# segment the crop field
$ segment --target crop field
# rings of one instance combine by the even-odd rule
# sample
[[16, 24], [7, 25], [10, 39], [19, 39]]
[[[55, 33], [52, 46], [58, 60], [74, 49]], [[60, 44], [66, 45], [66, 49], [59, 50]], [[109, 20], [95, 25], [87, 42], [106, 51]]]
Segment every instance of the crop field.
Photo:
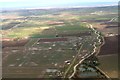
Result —
[[[4, 71], [6, 76], [5, 76], [6, 78], [8, 73], [9, 74], [11, 75], [7, 77], [14, 77], [14, 74], [19, 74], [17, 75], [21, 74], [21, 77], [25, 77], [24, 74], [25, 76], [24, 69], [25, 71], [26, 67], [30, 67], [30, 71], [36, 67], [35, 71], [32, 71], [33, 72], [32, 75], [35, 72], [36, 73], [37, 68], [40, 71], [39, 74], [37, 74], [36, 77], [38, 77], [38, 75], [40, 75], [44, 76], [43, 75], [42, 71], [43, 72], [45, 73], [46, 71], [46, 69], [53, 68], [57, 68], [59, 70], [64, 67], [64, 61], [69, 60], [70, 60], [75, 57], [73, 56], [76, 55], [76, 51], [73, 46], [74, 45], [69, 42], [64, 42], [66, 41], [60, 42], [61, 41], [55, 42], [46, 42], [46, 43], [38, 41], [38, 42], [31, 47], [27, 48], [29, 47], [19, 48], [12, 48], [8, 50], [6, 48], [5, 51], [3, 49], [3, 53], [5, 54], [10, 53], [12, 54], [8, 56], [6, 60], [5, 58], [3, 65], [4, 67], [3, 71]], [[14, 67], [22, 68], [18, 70], [14, 69], [14, 70], [11, 68], [15, 68]], [[9, 71], [7, 71], [5, 70], [9, 69]], [[30, 74], [32, 72], [29, 72], [29, 76]], [[6, 67], [4, 66], [8, 66], [8, 68]], [[11, 74], [12, 72], [13, 74], [13, 75]], [[34, 77], [33, 75], [32, 77]]]
[[[78, 46], [76, 45], [81, 45], [80, 43], [84, 43], [83, 42], [87, 39], [90, 41], [84, 44], [83, 50], [86, 49], [86, 51], [91, 51], [93, 47], [91, 47], [92, 45], [88, 45], [88, 43], [92, 43], [91, 44], [94, 42], [92, 40], [94, 36], [85, 37], [87, 36], [78, 37], [74, 37], [70, 36], [65, 38], [60, 37], [54, 38], [36, 38], [31, 40], [33, 40], [32, 42], [28, 41], [28, 43], [23, 47], [18, 47], [4, 48], [2, 53], [7, 55], [3, 55], [3, 64], [4, 68], [3, 69], [4, 77], [13, 77], [18, 74], [20, 78], [21, 77], [27, 77], [23, 75], [28, 75], [30, 77], [51, 77], [48, 75], [54, 75], [52, 74], [51, 74], [46, 70], [51, 69], [57, 70], [57, 73], [64, 71], [64, 67], [66, 66], [65, 61], [69, 61], [71, 62], [72, 58], [73, 60], [76, 54], [77, 54], [77, 50]], [[29, 72], [28, 68], [26, 71], [27, 66], [30, 70]], [[38, 73], [36, 70], [37, 70], [41, 71]], [[78, 43], [79, 41], [79, 44], [76, 43]], [[31, 47], [30, 45], [31, 43]], [[86, 48], [87, 46], [87, 50]], [[61, 75], [63, 75], [62, 73]], [[35, 68], [36, 66], [36, 69]], [[36, 71], [33, 71], [34, 70]], [[36, 74], [33, 74], [34, 73]], [[31, 76], [32, 75], [34, 76]]]
[[[10, 16], [11, 14], [11, 16], [15, 14], [16, 17], [16, 15], [19, 16], [15, 18], [15, 16], [12, 20], [12, 17], [9, 21], [9, 16], [8, 19], [4, 16], [3, 17], [3, 22], [1, 24], [1, 29], [5, 30], [1, 32], [3, 32], [3, 37], [9, 37], [14, 38], [21, 37], [19, 38], [28, 37], [39, 37], [41, 38], [45, 36], [45, 37], [54, 36], [55, 33], [56, 35], [56, 31], [53, 30], [55, 29], [50, 29], [52, 33], [49, 35], [48, 36], [46, 32], [50, 31], [49, 30], [43, 29], [41, 29], [41, 27], [45, 27], [54, 28], [56, 29], [58, 34], [61, 33], [65, 33], [65, 34], [70, 32], [71, 33], [73, 31], [79, 30], [83, 31], [88, 30], [86, 27], [82, 27], [86, 25], [80, 22], [81, 21], [99, 22], [103, 22], [108, 21], [114, 17], [118, 17], [116, 15], [116, 10], [115, 12], [111, 14], [105, 11], [99, 12], [101, 11], [97, 11], [93, 12], [95, 11], [88, 13], [85, 14], [87, 15], [80, 14], [82, 15], [77, 15], [79, 14], [79, 10], [78, 12], [74, 10], [73, 11], [69, 10], [71, 11], [62, 11], [53, 13], [54, 11], [55, 10], [51, 11], [48, 10], [48, 13], [43, 15], [43, 14], [41, 15], [37, 14], [33, 16], [34, 15], [29, 15], [24, 17], [20, 15], [18, 15], [19, 12], [12, 13], [8, 15], [7, 13], [4, 13], [2, 14], [8, 16], [6, 15]], [[21, 13], [23, 14], [25, 13], [26, 15], [26, 12], [20, 12], [21, 15]], [[16, 27], [12, 30], [11, 30], [13, 27]], [[57, 16], [53, 16], [56, 14], [57, 14]], [[5, 17], [6, 20], [4, 20], [4, 17]], [[7, 31], [7, 35], [6, 33], [5, 35], [6, 31], [7, 30]], [[83, 10], [82, 14], [84, 12]], [[7, 29], [11, 29], [10, 30], [8, 30]], [[50, 15], [49, 13], [50, 11]], [[72, 17], [69, 17], [70, 16]], [[42, 33], [44, 34], [41, 34]]]
[[[93, 46], [88, 43], [93, 43], [92, 38], [94, 38], [90, 36], [86, 38], [84, 37], [77, 37], [57, 38], [50, 38], [46, 39], [40, 38], [30, 47], [27, 46], [23, 47], [15, 47], [7, 48], [3, 49], [3, 54], [7, 54], [5, 55], [3, 55], [3, 64], [4, 68], [3, 69], [4, 77], [15, 77], [13, 76], [19, 74], [19, 77], [27, 77], [23, 75], [29, 75], [29, 76], [30, 77], [51, 77], [49, 76], [54, 74], [48, 71], [48, 69], [52, 70], [51, 69], [57, 70], [57, 72], [58, 74], [62, 72], [66, 69], [67, 64], [64, 62], [68, 61], [71, 62], [74, 58], [77, 53], [77, 50], [78, 46], [77, 46], [76, 42], [80, 41], [78, 45], [82, 45], [80, 43], [84, 43], [84, 41], [89, 40], [89, 41], [84, 44], [83, 48], [83, 52], [86, 51], [92, 51], [93, 47], [90, 46]], [[27, 66], [29, 68], [26, 70]], [[40, 72], [37, 71], [36, 70], [39, 70]], [[33, 74], [33, 76], [30, 76], [30, 75], [32, 75]], [[7, 55], [7, 59], [6, 57]], [[29, 70], [30, 68], [30, 72]], [[32, 73], [36, 73], [34, 74]], [[62, 73], [61, 75], [63, 75]], [[36, 69], [35, 68], [36, 66]]]
[[[92, 52], [93, 52], [94, 45], [95, 41], [98, 47], [100, 44], [98, 43], [97, 34], [98, 32], [93, 31], [93, 29], [88, 26], [88, 24], [92, 24], [95, 30], [101, 31], [100, 32], [102, 36], [104, 36], [113, 34], [117, 34], [116, 29], [118, 28], [116, 23], [118, 22], [118, 19], [116, 19], [117, 15], [117, 11], [116, 10], [114, 11], [114, 7], [112, 7], [113, 11], [109, 10], [109, 6], [105, 8], [84, 8], [56, 9], [50, 9], [46, 10], [42, 9], [34, 9], [26, 10], [10, 11], [3, 11], [2, 22], [0, 22], [0, 31], [2, 35], [2, 39], [3, 45], [2, 49], [3, 67], [3, 77], [8, 78], [40, 78], [59, 77], [64, 76], [65, 72], [69, 75], [70, 74], [66, 72], [73, 72], [73, 69], [74, 65], [78, 63], [80, 59], [84, 58]], [[115, 78], [117, 73], [116, 70], [116, 66], [113, 68], [115, 69], [107, 68], [112, 65], [112, 64], [108, 64], [109, 60], [113, 60], [113, 56], [109, 58], [105, 56], [103, 57], [99, 57], [101, 63], [100, 68], [104, 70], [107, 74], [111, 69], [111, 71], [115, 71], [115, 76], [113, 75]], [[113, 18], [115, 18], [111, 21], [109, 21]], [[82, 54], [85, 57], [81, 57]], [[82, 49], [80, 50], [81, 46], [82, 46]], [[108, 27], [108, 26], [112, 26], [113, 27]], [[105, 63], [103, 63], [104, 61], [105, 59]]]

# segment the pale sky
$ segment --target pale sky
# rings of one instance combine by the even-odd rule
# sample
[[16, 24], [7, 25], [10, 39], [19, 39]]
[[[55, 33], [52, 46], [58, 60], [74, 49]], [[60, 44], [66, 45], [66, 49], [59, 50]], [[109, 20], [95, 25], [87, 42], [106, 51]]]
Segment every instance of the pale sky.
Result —
[[53, 1], [58, 2], [56, 1], [63, 2], [72, 2], [70, 1], [74, 2], [72, 1], [83, 2], [92, 2], [90, 1], [95, 2], [118, 2], [120, 0], [0, 0], [0, 2], [36, 2], [34, 1], [39, 2], [55, 2]]
[[[119, 0], [0, 0], [0, 7], [3, 8], [29, 8], [44, 7], [60, 7], [64, 6], [62, 7], [73, 6], [86, 6], [95, 5], [93, 6], [100, 5], [106, 5], [117, 4]], [[89, 4], [87, 3], [90, 2]], [[100, 2], [102, 3], [97, 3]], [[107, 3], [108, 2], [110, 3]]]

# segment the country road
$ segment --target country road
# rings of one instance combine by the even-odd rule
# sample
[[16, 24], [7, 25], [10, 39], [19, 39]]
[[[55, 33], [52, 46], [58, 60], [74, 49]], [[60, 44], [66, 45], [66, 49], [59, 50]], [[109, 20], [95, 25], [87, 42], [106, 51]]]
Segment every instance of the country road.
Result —
[[23, 23], [25, 23], [27, 21], [27, 17], [26, 16], [24, 22], [22, 22], [16, 25], [9, 29], [10, 30], [17, 28]]
[[115, 17], [113, 18], [109, 21], [107, 22], [113, 22], [111, 21], [118, 19]]
[[[69, 78], [72, 78], [75, 74], [77, 70], [77, 68], [84, 60], [88, 58], [94, 54], [95, 54], [97, 48], [96, 45], [98, 43], [94, 42], [93, 46], [94, 46], [93, 52], [90, 54], [86, 56], [87, 55], [80, 56], [85, 58], [81, 58], [81, 59], [78, 64], [77, 63], [74, 67], [74, 70], [72, 74]], [[94, 29], [92, 25], [90, 23], [88, 27], [90, 27], [94, 32], [97, 36], [97, 38], [100, 45], [101, 43], [101, 39], [99, 39], [100, 35], [98, 31]]]
[[[72, 78], [75, 74], [77, 70], [77, 68], [86, 59], [93, 55], [93, 54], [96, 54], [97, 55], [99, 52], [101, 47], [105, 44], [104, 38], [102, 36], [103, 42], [101, 42], [101, 39], [99, 38], [101, 36], [100, 33], [98, 31], [94, 29], [92, 24], [89, 24], [87, 26], [92, 29], [97, 36], [97, 38], [96, 38], [97, 39], [100, 46], [98, 47], [98, 50], [96, 51], [97, 47], [96, 45], [98, 43], [94, 42], [93, 46], [94, 46], [93, 52], [90, 54], [86, 56], [86, 55], [84, 55], [80, 57], [84, 57], [84, 58], [81, 58], [81, 60], [79, 61], [79, 63], [74, 66], [74, 71], [72, 74], [69, 78]], [[97, 67], [95, 68], [100, 71], [101, 73], [102, 74], [105, 75], [106, 78], [111, 78], [106, 74], [102, 70]], [[112, 18], [110, 21], [107, 22], [112, 22], [113, 20], [116, 20], [116, 17]], [[97, 52], [97, 53], [96, 52]]]

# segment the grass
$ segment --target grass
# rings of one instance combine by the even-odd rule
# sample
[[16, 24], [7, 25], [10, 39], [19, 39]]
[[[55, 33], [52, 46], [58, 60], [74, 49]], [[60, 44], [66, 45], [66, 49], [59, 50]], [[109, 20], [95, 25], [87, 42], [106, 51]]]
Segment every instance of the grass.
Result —
[[38, 34], [35, 34], [31, 35], [31, 38], [55, 38], [57, 36], [53, 35], [46, 35]]
[[[84, 27], [85, 25], [75, 20], [76, 21], [72, 20], [74, 21], [65, 21], [65, 25], [60, 27], [61, 26], [56, 26], [52, 25], [50, 26], [48, 25], [44, 22], [38, 22], [37, 20], [37, 22], [33, 20], [29, 20], [24, 23], [20, 24], [17, 28], [9, 30], [7, 35], [6, 33], [5, 35], [6, 37], [15, 38], [32, 37], [30, 38], [48, 38], [46, 37], [51, 38], [55, 37], [55, 33], [56, 33], [54, 29], [55, 28], [51, 28], [51, 29], [47, 31], [43, 31], [45, 30], [41, 28], [47, 27], [44, 25], [47, 25], [49, 27], [55, 27], [58, 32], [63, 31], [68, 31], [68, 33], [72, 31], [78, 30], [81, 31], [88, 30], [87, 27]], [[50, 31], [51, 30], [53, 31]]]
[[[65, 30], [67, 33], [71, 33], [72, 35], [72, 32], [86, 31], [89, 30], [84, 24], [79, 21], [82, 20], [92, 20], [90, 19], [95, 20], [108, 20], [114, 16], [116, 15], [109, 15], [111, 14], [105, 15], [107, 14], [103, 15], [92, 15], [87, 13], [86, 15], [79, 15], [77, 14], [79, 11], [77, 12], [73, 11], [74, 13], [74, 14], [68, 11], [69, 12], [64, 11], [60, 12], [58, 16], [55, 16], [51, 14], [41, 15], [41, 16], [39, 15], [28, 17], [26, 22], [21, 24], [20, 23], [20, 27], [12, 30], [7, 32], [9, 33], [8, 34], [4, 34], [4, 36], [14, 38], [20, 37], [21, 38], [29, 36], [33, 38], [46, 38], [46, 37], [50, 38], [55, 37], [52, 32], [52, 34], [48, 34], [51, 32], [49, 31], [44, 33], [46, 34], [41, 34], [41, 29], [37, 29], [39, 30], [35, 29], [38, 28], [46, 26], [51, 27], [55, 27], [58, 32], [59, 33], [63, 33]], [[64, 25], [62, 26], [49, 25], [48, 26], [47, 21], [60, 21], [60, 20], [64, 22]], [[20, 21], [19, 22], [23, 21], [23, 19], [21, 20], [17, 19], [16, 21]], [[12, 20], [7, 20], [7, 22], [9, 22]], [[5, 21], [4, 24], [6, 23], [7, 24]], [[75, 14], [76, 13], [76, 16]], [[72, 17], [69, 17], [70, 16]]]
[[[95, 8], [87, 9], [84, 8], [84, 9], [61, 10], [60, 11], [56, 10], [39, 10], [27, 11], [15, 12], [16, 14], [18, 13], [23, 16], [23, 19], [17, 19], [16, 21], [21, 22], [23, 22], [20, 26], [21, 27], [10, 30], [6, 30], [7, 33], [4, 34], [4, 36], [15, 38], [21, 37], [19, 38], [21, 38], [29, 36], [32, 39], [26, 44], [26, 48], [31, 46], [32, 45], [39, 39], [36, 38], [55, 38], [56, 33], [61, 33], [70, 34], [87, 31], [91, 30], [84, 26], [87, 26], [83, 24], [79, 21], [86, 20], [106, 20], [110, 18], [112, 18], [116, 15], [93, 15], [89, 14], [92, 13], [96, 11], [100, 11], [100, 9], [93, 9]], [[32, 67], [28, 64], [22, 66], [24, 67], [27, 66], [26, 69], [24, 69], [20, 67], [15, 67], [12, 71], [8, 66], [4, 66], [7, 67], [6, 72], [13, 73], [11, 72], [17, 71], [15, 72], [17, 73], [11, 76], [17, 77], [21, 77], [21, 75], [17, 74], [22, 72], [17, 72], [19, 69], [24, 72], [26, 72], [26, 70], [28, 67], [29, 65], [30, 69], [28, 71], [29, 74], [32, 69], [31, 76], [30, 74], [26, 75], [27, 74], [22, 74], [22, 76], [26, 77], [32, 77], [34, 74], [36, 78], [36, 72], [38, 76], [42, 75], [42, 71], [44, 73], [47, 68], [58, 68], [63, 69], [63, 67], [62, 68], [58, 66], [65, 66], [64, 65], [64, 61], [73, 59], [73, 62], [68, 68], [68, 65], [65, 69], [66, 71], [66, 75], [69, 72], [73, 72], [72, 68], [78, 61], [72, 57], [75, 56], [77, 51], [71, 50], [65, 50], [59, 51], [59, 49], [64, 48], [72, 48], [73, 46], [72, 41], [71, 43], [61, 42], [62, 43], [56, 42], [56, 46], [50, 46], [54, 44], [55, 43], [46, 44], [42, 43], [38, 44], [40, 45], [36, 44], [32, 47], [38, 48], [42, 48], [37, 51], [32, 50], [28, 50], [25, 52], [25, 50], [23, 49], [14, 54], [11, 54], [8, 58], [4, 64], [7, 65], [16, 63], [16, 66], [20, 64], [18, 63], [24, 62], [24, 60], [28, 61], [28, 62], [32, 61], [38, 64], [38, 66], [36, 67]], [[102, 58], [102, 56], [100, 59], [101, 63], [100, 68], [104, 70], [108, 73], [115, 73], [111, 71], [117, 70], [116, 69], [116, 57], [110, 59], [106, 57]], [[89, 41], [85, 43], [83, 47], [84, 49], [90, 51], [88, 52], [92, 52], [93, 48], [92, 44], [91, 46], [90, 44], [97, 40], [92, 41], [95, 36], [94, 35], [90, 35], [93, 37], [89, 38], [87, 35], [88, 40]], [[60, 21], [64, 22], [64, 25], [59, 26], [51, 25], [49, 26], [47, 23], [51, 21]], [[9, 19], [3, 22], [0, 22], [0, 25], [9, 24], [7, 23], [16, 22], [14, 21], [16, 20]], [[41, 27], [46, 27], [46, 26], [51, 27], [54, 29], [46, 30]], [[44, 48], [50, 48], [48, 47], [52, 47], [52, 50], [41, 50]], [[26, 54], [26, 53], [31, 53], [26, 57], [28, 58], [23, 58]], [[7, 14], [14, 15], [13, 12], [11, 11], [12, 13], [8, 12]], [[16, 61], [17, 57], [18, 58], [22, 59], [20, 61]], [[27, 16], [26, 22], [24, 22], [25, 16]], [[84, 42], [85, 38], [84, 36], [83, 41], [82, 40], [81, 43]], [[59, 65], [55, 67], [54, 65], [56, 63]], [[58, 15], [52, 15], [56, 13], [60, 14]], [[7, 76], [11, 77], [10, 74]], [[37, 67], [41, 69], [36, 69]], [[64, 44], [65, 45], [60, 45], [60, 44]], [[114, 10], [112, 9], [110, 8], [110, 10]], [[12, 53], [11, 51], [8, 52]], [[34, 53], [36, 54], [31, 54]], [[53, 65], [52, 62], [54, 63]], [[55, 30], [54, 28], [55, 26]]]
[[26, 45], [25, 43], [25, 47], [29, 47], [33, 45], [38, 39], [30, 39], [29, 42], [28, 41]]
[[31, 35], [39, 33], [40, 35], [40, 31], [41, 32], [45, 29], [35, 27], [31, 27], [27, 28], [23, 27], [21, 28], [17, 28], [10, 31], [9, 32], [7, 35], [7, 37], [14, 38], [19, 38], [17, 37], [21, 38], [28, 37]]
[[61, 31], [66, 30], [64, 31], [69, 30], [80, 30], [80, 31], [84, 30], [88, 30], [87, 26], [86, 28], [85, 25], [81, 23], [77, 23], [76, 21], [76, 23], [74, 22], [72, 23], [66, 23], [65, 26], [62, 26], [58, 27], [60, 26], [55, 27], [56, 29]]
[[81, 50], [83, 46], [82, 44], [76, 56], [72, 61], [72, 62], [69, 67], [68, 67], [64, 73], [64, 78], [68, 77], [68, 73], [69, 75], [71, 71], [72, 72], [76, 62], [78, 61], [76, 61], [78, 57], [78, 56], [81, 52]]
[[69, 26], [57, 27], [55, 28], [58, 30], [62, 30], [60, 31], [66, 30], [64, 31], [69, 30], [86, 30], [86, 28], [81, 26], [82, 27], [78, 27], [78, 25], [74, 26], [76, 25], [72, 26], [67, 25]]

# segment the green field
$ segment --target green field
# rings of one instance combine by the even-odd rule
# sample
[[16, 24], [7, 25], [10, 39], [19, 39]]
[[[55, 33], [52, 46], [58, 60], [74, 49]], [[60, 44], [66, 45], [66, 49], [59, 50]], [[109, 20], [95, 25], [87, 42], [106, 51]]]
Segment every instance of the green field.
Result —
[[[5, 11], [1, 12], [5, 18], [5, 19], [0, 18], [3, 20], [0, 24], [1, 31], [2, 33], [2, 37], [6, 39], [7, 38], [15, 38], [18, 40], [9, 41], [8, 44], [5, 40], [6, 44], [2, 44], [7, 46], [3, 48], [3, 76], [5, 77], [12, 78], [16, 77], [25, 78], [46, 78], [62, 76], [62, 78], [65, 74], [67, 77], [73, 72], [73, 67], [78, 63], [81, 58], [81, 54], [84, 58], [86, 54], [88, 55], [93, 52], [93, 45], [95, 41], [96, 43], [97, 48], [100, 44], [99, 45], [97, 37], [98, 35], [91, 29], [93, 28], [88, 28], [88, 24], [97, 24], [94, 26], [96, 30], [96, 25], [110, 20], [113, 18], [117, 17], [117, 8], [113, 6], [114, 7], [110, 7], [82, 8], [58, 9], [50, 9], [46, 10], [42, 9], [34, 10], [33, 9], [27, 10], [9, 11]], [[116, 54], [111, 56], [104, 56], [99, 57], [99, 58], [101, 64], [99, 67], [109, 75], [112, 77], [116, 77], [117, 75], [117, 58]], [[23, 44], [25, 44], [25, 46], [18, 46], [18, 43], [21, 42], [21, 39], [27, 39], [28, 41], [29, 42]], [[59, 41], [54, 40], [57, 38], [68, 38], [65, 42], [64, 40]], [[13, 47], [9, 47], [10, 42], [11, 44], [12, 42], [16, 42], [11, 46]], [[44, 41], [40, 42], [41, 39], [45, 40], [46, 38], [46, 41]], [[114, 22], [118, 22], [117, 18]], [[82, 49], [79, 48], [82, 46]], [[101, 29], [101, 26], [97, 26], [100, 27]]]

